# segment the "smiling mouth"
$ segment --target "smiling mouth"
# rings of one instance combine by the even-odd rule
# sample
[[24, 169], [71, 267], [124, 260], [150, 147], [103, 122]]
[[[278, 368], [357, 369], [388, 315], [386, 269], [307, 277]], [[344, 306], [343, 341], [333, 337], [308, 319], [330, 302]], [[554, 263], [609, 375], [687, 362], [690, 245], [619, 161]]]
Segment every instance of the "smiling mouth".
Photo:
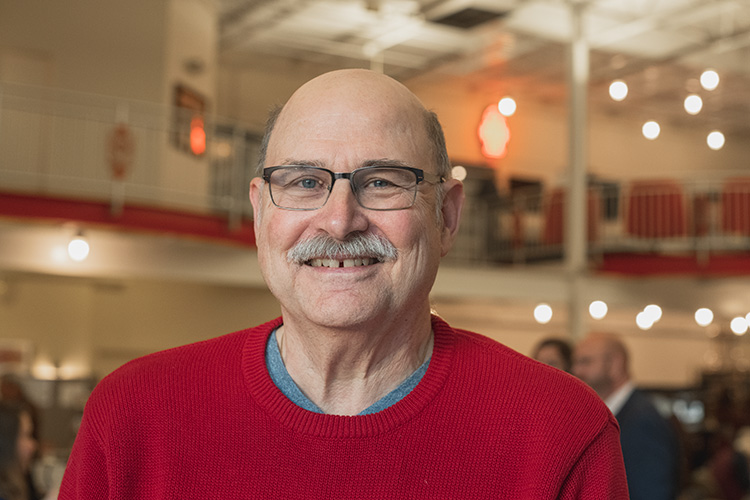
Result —
[[369, 266], [380, 262], [380, 260], [375, 258], [355, 258], [339, 260], [335, 259], [330, 259], [316, 258], [305, 262], [304, 264], [308, 266], [315, 267], [340, 268], [354, 267]]

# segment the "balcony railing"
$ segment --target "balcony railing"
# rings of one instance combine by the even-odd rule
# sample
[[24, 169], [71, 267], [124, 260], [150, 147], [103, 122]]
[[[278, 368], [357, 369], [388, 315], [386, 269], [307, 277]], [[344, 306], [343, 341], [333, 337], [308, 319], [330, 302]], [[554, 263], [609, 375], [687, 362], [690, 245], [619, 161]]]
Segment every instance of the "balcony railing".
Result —
[[[750, 177], [728, 175], [722, 178], [678, 180], [666, 179], [642, 180], [589, 187], [587, 196], [585, 230], [590, 258], [596, 260], [609, 253], [647, 253], [690, 255], [703, 259], [717, 253], [750, 253]], [[453, 258], [488, 263], [529, 263], [562, 258], [565, 244], [565, 188], [549, 188], [540, 193], [485, 197], [472, 197], [467, 199], [460, 236]]]
[[[260, 138], [238, 123], [209, 116], [201, 116], [206, 140], [205, 152], [194, 153], [189, 149], [191, 113], [166, 106], [45, 88], [1, 84], [0, 89], [0, 191], [108, 202], [114, 215], [128, 205], [150, 206], [225, 217], [229, 228], [253, 216], [246, 189], [254, 174]], [[690, 253], [703, 258], [713, 252], [747, 252], [750, 247], [750, 177], [730, 172], [705, 178], [646, 180], [591, 185], [587, 198], [585, 227], [589, 253], [593, 260], [612, 252]], [[470, 189], [472, 178], [466, 180], [468, 194], [460, 234], [449, 259], [460, 263], [512, 264], [559, 260], [565, 250], [565, 188], [546, 188], [532, 192], [501, 193], [494, 189]]]
[[253, 175], [260, 138], [237, 123], [210, 116], [201, 116], [206, 140], [206, 151], [196, 154], [189, 149], [191, 112], [156, 104], [45, 88], [1, 84], [0, 89], [0, 188], [17, 192], [42, 194], [111, 202], [114, 213], [125, 204], [133, 204], [182, 209], [197, 213], [226, 214], [228, 221], [253, 216], [247, 196], [247, 184]]

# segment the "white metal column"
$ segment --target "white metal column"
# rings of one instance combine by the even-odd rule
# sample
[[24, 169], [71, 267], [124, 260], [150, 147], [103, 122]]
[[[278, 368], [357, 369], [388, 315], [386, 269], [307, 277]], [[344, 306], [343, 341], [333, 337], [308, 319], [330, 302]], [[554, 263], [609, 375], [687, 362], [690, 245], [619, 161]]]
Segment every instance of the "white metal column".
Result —
[[582, 294], [582, 284], [587, 265], [587, 225], [586, 220], [587, 192], [587, 95], [589, 76], [589, 48], [585, 33], [584, 18], [587, 0], [570, 0], [571, 28], [569, 67], [569, 157], [567, 193], [565, 199], [565, 263], [570, 285], [568, 301], [568, 317], [569, 333], [573, 339], [580, 339], [585, 333], [585, 306]]

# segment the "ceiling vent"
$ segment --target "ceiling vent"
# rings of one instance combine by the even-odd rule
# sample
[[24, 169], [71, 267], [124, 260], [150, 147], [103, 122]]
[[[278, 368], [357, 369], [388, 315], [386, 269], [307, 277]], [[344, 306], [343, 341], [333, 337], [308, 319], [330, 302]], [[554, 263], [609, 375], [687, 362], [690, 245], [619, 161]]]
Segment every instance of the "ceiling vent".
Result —
[[463, 29], [471, 29], [487, 22], [501, 18], [508, 14], [508, 12], [498, 12], [486, 10], [474, 7], [467, 7], [443, 16], [432, 19], [430, 20], [435, 23]]

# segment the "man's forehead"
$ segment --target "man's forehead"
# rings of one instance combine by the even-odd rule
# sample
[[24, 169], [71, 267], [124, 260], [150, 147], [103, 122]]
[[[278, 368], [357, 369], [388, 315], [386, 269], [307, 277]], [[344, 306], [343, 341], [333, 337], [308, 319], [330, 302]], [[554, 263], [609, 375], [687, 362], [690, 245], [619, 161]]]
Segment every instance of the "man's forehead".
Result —
[[328, 120], [333, 122], [344, 121], [373, 126], [373, 122], [400, 117], [399, 123], [412, 120], [424, 112], [424, 108], [419, 100], [406, 87], [389, 77], [378, 73], [362, 70], [344, 70], [324, 74], [308, 82], [297, 90], [283, 108], [278, 120], [282, 126], [286, 121], [288, 126], [292, 126], [295, 122], [307, 124]]

